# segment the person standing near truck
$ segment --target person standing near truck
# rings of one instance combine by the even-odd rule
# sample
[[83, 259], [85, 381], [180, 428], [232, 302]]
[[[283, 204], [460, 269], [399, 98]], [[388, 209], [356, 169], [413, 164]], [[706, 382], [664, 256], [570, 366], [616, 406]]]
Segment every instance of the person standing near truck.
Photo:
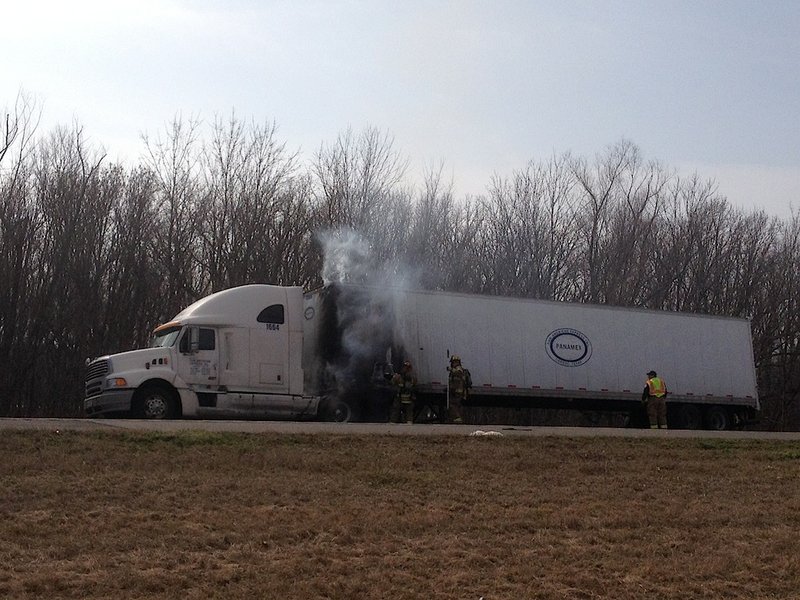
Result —
[[468, 395], [468, 390], [471, 385], [469, 371], [463, 368], [459, 355], [454, 355], [450, 357], [449, 378], [449, 399], [448, 420], [452, 423], [463, 423], [463, 403], [466, 399]]
[[392, 379], [392, 383], [398, 388], [392, 405], [391, 418], [392, 422], [399, 423], [403, 422], [403, 417], [406, 423], [413, 424], [414, 398], [414, 391], [417, 381], [410, 361], [405, 361], [403, 364], [399, 373], [395, 373]]
[[667, 389], [665, 381], [658, 377], [656, 372], [651, 370], [647, 374], [648, 378], [642, 396], [642, 401], [646, 403], [648, 416], [651, 430], [659, 428], [667, 429], [666, 410], [666, 403]]

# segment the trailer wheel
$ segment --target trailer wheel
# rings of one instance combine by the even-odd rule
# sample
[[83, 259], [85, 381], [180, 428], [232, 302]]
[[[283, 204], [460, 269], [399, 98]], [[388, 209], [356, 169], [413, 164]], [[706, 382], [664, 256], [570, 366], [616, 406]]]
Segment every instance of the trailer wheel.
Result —
[[678, 428], [684, 429], [695, 430], [701, 429], [703, 421], [701, 411], [696, 405], [690, 404], [685, 404], [680, 406], [678, 413]]
[[729, 429], [730, 425], [730, 416], [726, 408], [718, 406], [711, 406], [706, 413], [706, 424], [708, 429], [711, 430], [720, 431]]
[[137, 391], [134, 400], [134, 415], [140, 418], [157, 420], [170, 419], [175, 418], [178, 414], [178, 407], [177, 402], [171, 391], [162, 386], [148, 386]]

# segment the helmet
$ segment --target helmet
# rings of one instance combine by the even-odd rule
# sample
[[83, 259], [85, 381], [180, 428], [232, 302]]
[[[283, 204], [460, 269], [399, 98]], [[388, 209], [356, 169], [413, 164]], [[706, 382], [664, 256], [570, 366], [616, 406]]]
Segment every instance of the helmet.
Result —
[[412, 366], [410, 361], [407, 360], [403, 362], [403, 368], [411, 368]]
[[452, 363], [460, 363], [461, 361], [460, 357], [459, 356], [454, 354], [454, 355], [451, 356], [450, 361]]
[[647, 373], [648, 377], [656, 377], [657, 375], [658, 374], [654, 371], [652, 370]]

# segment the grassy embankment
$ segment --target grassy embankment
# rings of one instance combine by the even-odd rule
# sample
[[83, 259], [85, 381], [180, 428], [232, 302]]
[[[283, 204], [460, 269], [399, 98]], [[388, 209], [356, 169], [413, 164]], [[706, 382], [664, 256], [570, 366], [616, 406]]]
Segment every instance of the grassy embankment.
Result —
[[612, 598], [618, 600], [638, 598], [798, 598], [800, 591], [800, 448], [795, 443], [656, 439], [457, 438], [306, 436], [188, 433], [177, 434], [6, 432], [0, 440], [3, 460], [0, 469], [0, 598], [486, 598]]

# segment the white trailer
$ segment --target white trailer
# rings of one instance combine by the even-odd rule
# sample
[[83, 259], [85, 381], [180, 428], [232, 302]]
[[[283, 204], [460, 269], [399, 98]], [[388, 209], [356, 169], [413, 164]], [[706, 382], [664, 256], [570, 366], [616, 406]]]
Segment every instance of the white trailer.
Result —
[[473, 385], [469, 401], [472, 405], [560, 408], [641, 414], [641, 395], [648, 370], [655, 370], [667, 381], [669, 417], [673, 427], [724, 429], [752, 418], [759, 407], [749, 321], [683, 313], [448, 293], [337, 285], [303, 294], [301, 288], [255, 285], [225, 290], [199, 301], [156, 330], [155, 348], [102, 357], [90, 362], [85, 405], [89, 416], [128, 411], [144, 417], [320, 418], [385, 420], [391, 391], [385, 380], [407, 358], [415, 366], [420, 403], [441, 408], [446, 396], [448, 355], [458, 354], [472, 375]]
[[[367, 335], [355, 339], [354, 347], [363, 348], [370, 341], [376, 346], [368, 349], [376, 358], [391, 339], [395, 353], [395, 367], [405, 358], [413, 363], [419, 383], [419, 394], [444, 399], [449, 355], [458, 354], [472, 375], [471, 405], [555, 408], [642, 413], [641, 398], [648, 371], [655, 370], [667, 381], [671, 422], [678, 427], [723, 429], [752, 419], [759, 407], [749, 320], [685, 313], [465, 294], [340, 286], [333, 303], [339, 315], [351, 312], [350, 321], [368, 321]], [[329, 287], [306, 295], [306, 304], [313, 312], [331, 292]], [[325, 354], [314, 346], [313, 333], [306, 346], [307, 359]]]

